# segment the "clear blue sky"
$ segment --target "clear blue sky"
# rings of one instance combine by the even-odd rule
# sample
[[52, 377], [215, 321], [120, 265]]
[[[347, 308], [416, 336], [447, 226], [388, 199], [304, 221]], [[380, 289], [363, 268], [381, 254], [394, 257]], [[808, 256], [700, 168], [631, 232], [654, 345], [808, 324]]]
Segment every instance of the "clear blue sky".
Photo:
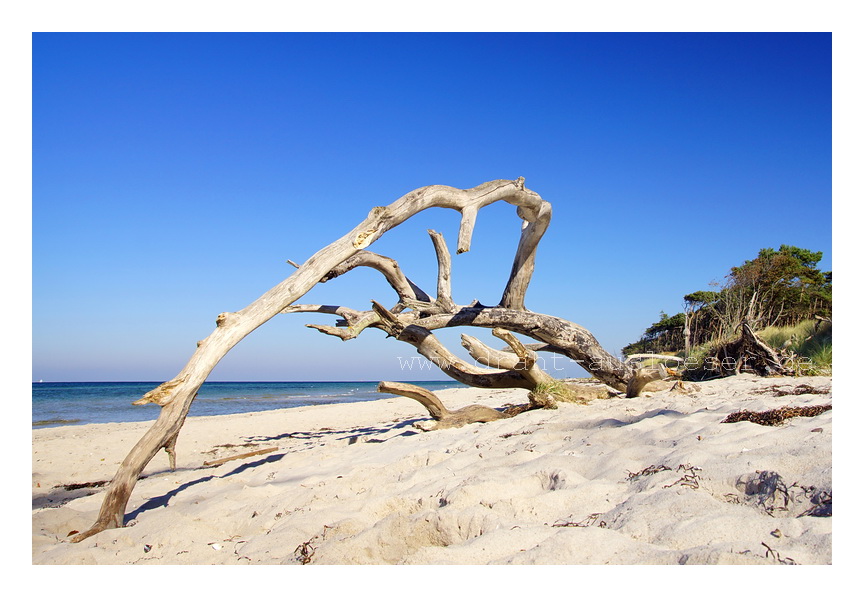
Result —
[[[373, 206], [388, 204], [410, 190], [433, 183], [468, 188], [492, 179], [526, 177], [526, 185], [553, 204], [553, 222], [541, 245], [527, 304], [530, 309], [567, 318], [588, 328], [614, 354], [657, 319], [660, 311], [678, 313], [684, 294], [705, 288], [762, 248], [790, 244], [825, 253], [821, 268], [832, 270], [832, 52], [828, 34], [83, 34], [33, 35], [32, 378], [48, 380], [161, 380], [173, 377], [214, 327], [217, 313], [241, 309], [294, 271], [284, 260], [300, 262], [357, 224]], [[346, 344], [303, 327], [306, 322], [332, 323], [332, 316], [277, 316], [240, 343], [213, 372], [213, 380], [441, 379], [440, 373], [400, 371], [399, 362], [417, 353], [373, 329]], [[454, 257], [454, 295], [457, 302], [496, 303], [508, 275], [520, 225], [511, 207], [496, 205], [481, 211], [471, 252]], [[398, 259], [409, 276], [431, 293], [435, 285], [435, 259], [426, 228], [439, 229], [454, 248], [458, 213], [429, 211], [391, 232], [370, 248]], [[357, 271], [314, 289], [303, 301], [367, 308], [370, 298], [392, 303], [392, 292], [373, 272]], [[440, 336], [459, 355], [458, 331]]]

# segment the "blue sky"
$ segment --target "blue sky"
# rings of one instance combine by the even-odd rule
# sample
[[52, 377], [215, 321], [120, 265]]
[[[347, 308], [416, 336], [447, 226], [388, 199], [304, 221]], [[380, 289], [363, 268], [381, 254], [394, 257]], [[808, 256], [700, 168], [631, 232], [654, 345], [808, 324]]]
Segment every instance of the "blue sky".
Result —
[[[590, 329], [609, 352], [618, 352], [664, 312], [679, 312], [684, 294], [705, 288], [762, 248], [789, 244], [823, 252], [822, 269], [832, 270], [832, 61], [831, 34], [34, 34], [33, 38], [32, 378], [50, 380], [164, 380], [177, 374], [221, 312], [241, 309], [294, 271], [284, 260], [300, 262], [357, 224], [370, 209], [430, 183], [469, 188], [489, 180], [520, 177], [554, 206], [552, 224], [539, 249], [537, 269], [526, 300], [530, 309], [564, 317]], [[292, 315], [276, 317], [245, 339], [215, 368], [213, 380], [440, 379], [438, 372], [401, 370], [399, 364], [417, 353], [373, 329], [346, 344], [303, 327], [304, 323], [331, 323], [327, 316]], [[510, 206], [494, 205], [481, 211], [470, 253], [454, 256], [454, 299], [498, 302], [519, 236], [519, 220]], [[435, 286], [435, 258], [426, 228], [440, 230], [454, 248], [458, 213], [427, 211], [386, 235], [370, 249], [396, 258], [411, 278], [430, 292]], [[373, 272], [357, 271], [315, 288], [303, 301], [367, 308], [369, 299], [392, 302], [392, 292]], [[440, 335], [460, 355], [457, 330]]]

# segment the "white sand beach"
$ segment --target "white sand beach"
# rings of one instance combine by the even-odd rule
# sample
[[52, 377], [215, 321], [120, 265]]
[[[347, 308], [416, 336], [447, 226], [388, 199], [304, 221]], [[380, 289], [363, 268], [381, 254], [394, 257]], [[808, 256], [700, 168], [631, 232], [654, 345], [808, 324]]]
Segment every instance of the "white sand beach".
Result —
[[[86, 530], [96, 518], [105, 488], [88, 486], [109, 479], [150, 423], [104, 424], [39, 429], [32, 432], [33, 564], [830, 564], [832, 560], [832, 412], [786, 419], [779, 427], [748, 422], [721, 423], [732, 412], [831, 404], [831, 377], [769, 378], [742, 376], [688, 385], [688, 393], [665, 389], [634, 399], [596, 400], [587, 405], [562, 404], [557, 410], [537, 410], [499, 421], [424, 433], [412, 425], [429, 417], [419, 404], [402, 396], [362, 403], [307, 407], [258, 413], [188, 419], [177, 442], [177, 471], [170, 471], [166, 455], [158, 454], [145, 471], [127, 506], [127, 527], [105, 531], [76, 544], [68, 536]], [[449, 409], [476, 403], [494, 407], [527, 402], [524, 390], [456, 389], [437, 393]], [[209, 467], [203, 463], [272, 447], [274, 451]]]

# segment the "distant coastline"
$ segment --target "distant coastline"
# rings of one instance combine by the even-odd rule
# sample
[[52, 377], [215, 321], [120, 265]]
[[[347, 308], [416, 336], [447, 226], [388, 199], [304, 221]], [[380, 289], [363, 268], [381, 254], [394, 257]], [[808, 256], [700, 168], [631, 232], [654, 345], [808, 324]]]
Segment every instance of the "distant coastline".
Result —
[[[122, 423], [155, 420], [159, 411], [151, 406], [132, 406], [132, 402], [161, 383], [157, 381], [113, 381], [63, 382], [41, 380], [32, 382], [32, 428], [39, 428], [96, 423]], [[190, 416], [206, 416], [254, 412], [313, 405], [358, 402], [381, 399], [387, 396], [377, 392], [377, 381], [301, 381], [286, 382], [265, 381], [207, 381], [202, 386], [190, 410]], [[411, 381], [432, 390], [465, 387], [456, 381]]]

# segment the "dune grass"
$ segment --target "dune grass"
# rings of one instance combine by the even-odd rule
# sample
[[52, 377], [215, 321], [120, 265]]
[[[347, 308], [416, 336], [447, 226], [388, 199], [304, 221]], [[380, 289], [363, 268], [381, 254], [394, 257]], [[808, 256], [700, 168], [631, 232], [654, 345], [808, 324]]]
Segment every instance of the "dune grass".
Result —
[[802, 374], [821, 375], [831, 374], [832, 366], [832, 324], [825, 322], [818, 322], [814, 320], [808, 320], [793, 326], [770, 327], [758, 332], [759, 336], [774, 348], [778, 350], [785, 346], [787, 351], [794, 354], [793, 364]]

